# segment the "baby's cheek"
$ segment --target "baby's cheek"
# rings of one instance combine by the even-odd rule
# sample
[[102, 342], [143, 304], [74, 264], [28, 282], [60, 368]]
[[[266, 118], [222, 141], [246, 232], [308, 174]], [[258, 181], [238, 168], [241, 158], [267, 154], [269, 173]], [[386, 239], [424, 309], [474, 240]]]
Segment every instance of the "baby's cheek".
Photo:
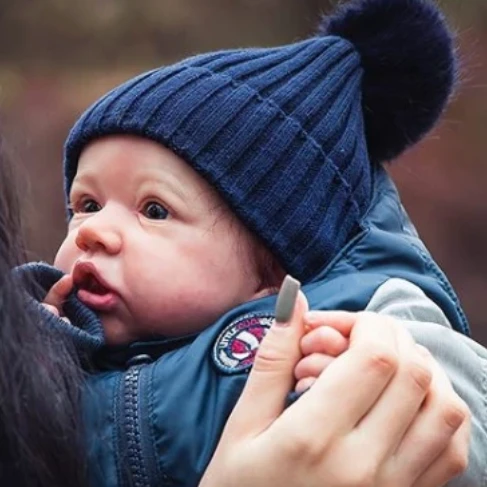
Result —
[[64, 272], [67, 273], [71, 272], [73, 266], [78, 257], [79, 251], [77, 247], [74, 243], [74, 239], [71, 239], [69, 235], [63, 242], [58, 250], [54, 259], [54, 266]]
[[176, 336], [198, 332], [205, 328], [219, 317], [221, 310], [217, 308], [215, 296], [203, 295], [198, 290], [194, 289], [189, 281], [185, 286], [180, 282], [176, 283], [174, 279], [169, 279], [160, 279], [157, 285], [154, 280], [146, 280], [142, 279], [134, 280], [132, 285], [125, 286], [126, 292], [124, 296], [126, 303], [132, 314], [137, 326], [148, 332], [161, 334], [169, 336]]

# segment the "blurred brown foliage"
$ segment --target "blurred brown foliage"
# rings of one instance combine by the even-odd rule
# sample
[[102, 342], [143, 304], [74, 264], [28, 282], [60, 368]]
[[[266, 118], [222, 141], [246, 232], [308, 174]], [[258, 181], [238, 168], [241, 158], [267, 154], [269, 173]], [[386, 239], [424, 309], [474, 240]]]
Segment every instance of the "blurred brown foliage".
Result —
[[[0, 0], [0, 110], [12, 153], [26, 177], [25, 198], [25, 227], [32, 259], [51, 260], [65, 232], [61, 169], [62, 146], [69, 127], [86, 106], [109, 88], [140, 71], [206, 50], [254, 45], [273, 45], [295, 41], [310, 35], [320, 15], [329, 9], [331, 0], [50, 0]], [[483, 0], [442, 0], [442, 4], [457, 34], [463, 64], [462, 85], [441, 125], [419, 145], [393, 164], [391, 171], [401, 191], [404, 203], [424, 240], [458, 291], [471, 322], [475, 338], [487, 345], [487, 319], [483, 314], [482, 307], [487, 290], [487, 181], [487, 2]]]

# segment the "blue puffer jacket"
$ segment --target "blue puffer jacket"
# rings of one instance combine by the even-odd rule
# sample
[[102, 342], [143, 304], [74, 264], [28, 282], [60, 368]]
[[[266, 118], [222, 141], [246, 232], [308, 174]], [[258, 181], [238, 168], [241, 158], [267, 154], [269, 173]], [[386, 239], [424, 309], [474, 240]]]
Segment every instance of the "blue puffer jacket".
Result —
[[[95, 370], [89, 373], [84, 397], [87, 443], [93, 487], [196, 486], [214, 451], [227, 418], [242, 391], [254, 354], [263, 335], [272, 321], [275, 296], [244, 304], [232, 310], [207, 329], [197, 335], [132, 344], [128, 347], [109, 349], [103, 346], [103, 336], [100, 324], [94, 315], [71, 296], [65, 307], [66, 314], [77, 327], [55, 320], [54, 325], [62, 328], [74, 337], [84, 363], [94, 363]], [[402, 208], [393, 184], [381, 168], [375, 174], [375, 198], [362, 224], [362, 230], [318, 277], [303, 288], [312, 309], [363, 310], [378, 287], [391, 277], [403, 278], [419, 286], [444, 312], [454, 328], [468, 335], [468, 325], [453, 290], [418, 238]], [[20, 271], [33, 272], [46, 291], [59, 277], [59, 272], [44, 264], [29, 264]]]

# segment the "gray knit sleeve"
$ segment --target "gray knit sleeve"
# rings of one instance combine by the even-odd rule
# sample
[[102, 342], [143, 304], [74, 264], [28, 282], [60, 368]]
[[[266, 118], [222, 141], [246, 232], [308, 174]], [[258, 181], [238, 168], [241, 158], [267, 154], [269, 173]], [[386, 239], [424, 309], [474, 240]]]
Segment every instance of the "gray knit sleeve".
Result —
[[447, 484], [451, 487], [468, 487], [487, 486], [487, 350], [476, 342], [452, 330], [445, 315], [437, 305], [428, 298], [420, 288], [405, 280], [393, 278], [385, 282], [375, 293], [366, 309], [402, 320], [417, 342], [425, 346], [443, 367], [457, 392], [469, 406], [472, 413], [472, 439], [469, 456], [469, 467], [463, 475]]

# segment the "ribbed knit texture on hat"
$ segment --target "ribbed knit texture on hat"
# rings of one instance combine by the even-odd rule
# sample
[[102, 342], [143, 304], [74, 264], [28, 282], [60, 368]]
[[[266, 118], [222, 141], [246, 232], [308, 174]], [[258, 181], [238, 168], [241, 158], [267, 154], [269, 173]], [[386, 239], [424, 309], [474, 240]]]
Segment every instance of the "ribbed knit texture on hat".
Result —
[[371, 193], [370, 170], [364, 133], [361, 99], [362, 70], [359, 55], [348, 41], [330, 36], [316, 38], [282, 47], [263, 49], [247, 49], [216, 52], [190, 58], [175, 65], [154, 70], [137, 77], [114, 89], [88, 109], [73, 128], [67, 141], [65, 155], [65, 188], [68, 195], [77, 169], [78, 159], [83, 148], [94, 139], [113, 134], [129, 134], [149, 138], [171, 149], [186, 161], [213, 186], [250, 230], [259, 236], [287, 271], [303, 281], [309, 281], [328, 264], [354, 233], [370, 201]]

